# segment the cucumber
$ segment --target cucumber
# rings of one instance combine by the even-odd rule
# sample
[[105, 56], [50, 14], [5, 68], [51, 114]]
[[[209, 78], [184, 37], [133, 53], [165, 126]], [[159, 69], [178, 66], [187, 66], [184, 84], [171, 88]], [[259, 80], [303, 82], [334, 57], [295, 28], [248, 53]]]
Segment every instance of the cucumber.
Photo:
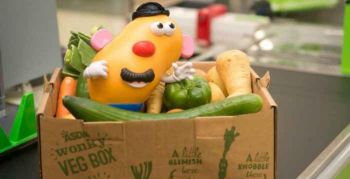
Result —
[[103, 121], [122, 121], [145, 120], [151, 120], [189, 118], [193, 118], [201, 116], [227, 116], [244, 114], [253, 113], [260, 111], [262, 107], [263, 103], [261, 97], [255, 94], [248, 94], [224, 99], [224, 100], [214, 103], [203, 105], [198, 107], [175, 113], [157, 114], [149, 114], [145, 113], [128, 111], [116, 108], [106, 105], [95, 102], [88, 99], [71, 96], [65, 96], [63, 99], [63, 104], [76, 118], [81, 119], [88, 122]]
[[89, 98], [89, 95], [87, 83], [86, 79], [83, 77], [83, 73], [81, 73], [78, 78], [77, 81], [76, 96], [78, 97]]

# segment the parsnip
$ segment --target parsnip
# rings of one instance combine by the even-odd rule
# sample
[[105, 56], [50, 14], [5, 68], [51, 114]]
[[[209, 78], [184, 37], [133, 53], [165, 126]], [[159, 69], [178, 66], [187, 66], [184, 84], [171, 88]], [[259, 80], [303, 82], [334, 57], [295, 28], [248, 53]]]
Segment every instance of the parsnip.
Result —
[[160, 113], [162, 108], [163, 102], [163, 98], [165, 86], [165, 83], [161, 82], [155, 89], [151, 94], [147, 101], [147, 113], [151, 113], [156, 114]]
[[[165, 87], [165, 83], [161, 81], [151, 94], [146, 103], [147, 107], [147, 113], [157, 114], [161, 112], [163, 104], [163, 98]], [[167, 75], [171, 75], [173, 72], [173, 68], [169, 68], [166, 72]]]
[[216, 65], [217, 70], [223, 82], [228, 93], [229, 97], [246, 94], [252, 93], [251, 84], [250, 63], [248, 58], [246, 54], [238, 50], [233, 50], [229, 51], [226, 51], [217, 56]]
[[225, 96], [221, 90], [219, 86], [212, 82], [209, 82], [209, 85], [211, 89], [211, 102], [215, 102], [220, 101], [226, 98], [225, 97]]
[[217, 71], [216, 66], [213, 67], [209, 70], [207, 74], [207, 78], [209, 82], [212, 82], [219, 86], [224, 95], [227, 96], [228, 93], [227, 92], [224, 84], [222, 80]]

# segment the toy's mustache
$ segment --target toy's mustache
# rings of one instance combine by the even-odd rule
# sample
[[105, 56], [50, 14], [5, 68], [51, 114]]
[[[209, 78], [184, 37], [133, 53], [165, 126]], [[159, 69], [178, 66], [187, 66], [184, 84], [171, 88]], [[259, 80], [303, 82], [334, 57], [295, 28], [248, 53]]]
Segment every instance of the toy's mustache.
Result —
[[152, 82], [154, 80], [155, 76], [154, 71], [151, 69], [148, 70], [142, 73], [136, 73], [131, 71], [126, 68], [123, 68], [121, 71], [121, 77], [124, 81], [131, 82], [147, 82], [145, 83]]

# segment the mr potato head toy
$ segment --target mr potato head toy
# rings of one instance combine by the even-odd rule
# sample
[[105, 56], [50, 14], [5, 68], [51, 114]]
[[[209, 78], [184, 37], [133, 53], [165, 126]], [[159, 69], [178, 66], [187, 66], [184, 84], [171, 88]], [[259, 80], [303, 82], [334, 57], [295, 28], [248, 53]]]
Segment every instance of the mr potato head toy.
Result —
[[[192, 67], [192, 63], [188, 62], [181, 66], [179, 66], [175, 63], [181, 56], [185, 58], [191, 57], [194, 51], [194, 44], [191, 38], [183, 34], [180, 28], [175, 21], [169, 18], [169, 10], [167, 10], [159, 4], [154, 2], [149, 2], [140, 5], [132, 15], [132, 20], [117, 36], [113, 38], [112, 34], [105, 29], [101, 29], [92, 36], [91, 43], [94, 49], [98, 51], [92, 62], [85, 70], [83, 74], [88, 80], [89, 95], [92, 100], [127, 110], [140, 111], [143, 107], [144, 103], [155, 88], [161, 82], [170, 83], [193, 77], [194, 71]], [[167, 76], [166, 71], [173, 66], [173, 74]]]

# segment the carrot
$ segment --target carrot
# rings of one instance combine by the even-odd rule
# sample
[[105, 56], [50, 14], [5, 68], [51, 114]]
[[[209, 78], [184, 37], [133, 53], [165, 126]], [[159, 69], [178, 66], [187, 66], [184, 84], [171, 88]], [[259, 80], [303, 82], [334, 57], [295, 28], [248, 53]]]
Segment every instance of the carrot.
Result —
[[163, 96], [165, 87], [165, 83], [161, 82], [155, 89], [151, 94], [147, 101], [147, 113], [150, 113], [157, 114], [161, 112], [161, 110], [163, 103]]
[[65, 77], [61, 83], [58, 99], [57, 104], [56, 117], [61, 118], [63, 118], [71, 114], [70, 113], [65, 107], [64, 107], [62, 99], [63, 99], [63, 97], [68, 95], [71, 96], [75, 96], [76, 92], [76, 90], [77, 80], [71, 77]]
[[217, 71], [216, 66], [213, 67], [209, 70], [207, 74], [207, 78], [209, 82], [212, 82], [219, 86], [221, 90], [224, 94], [226, 96], [227, 96], [227, 92], [224, 84], [222, 80]]
[[221, 78], [230, 97], [240, 95], [252, 93], [251, 84], [250, 67], [250, 63], [248, 58], [246, 54], [238, 50], [227, 51], [222, 53], [217, 57], [216, 64], [217, 71]]
[[219, 86], [212, 82], [209, 82], [209, 85], [211, 89], [211, 102], [215, 102], [220, 101], [226, 98], [225, 97], [225, 96], [221, 90]]

